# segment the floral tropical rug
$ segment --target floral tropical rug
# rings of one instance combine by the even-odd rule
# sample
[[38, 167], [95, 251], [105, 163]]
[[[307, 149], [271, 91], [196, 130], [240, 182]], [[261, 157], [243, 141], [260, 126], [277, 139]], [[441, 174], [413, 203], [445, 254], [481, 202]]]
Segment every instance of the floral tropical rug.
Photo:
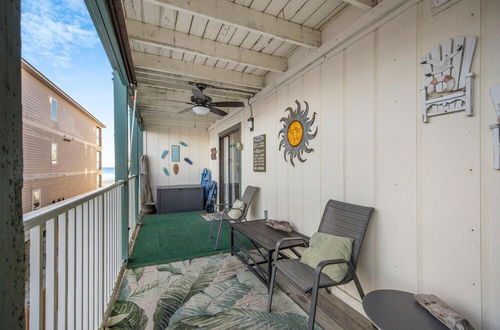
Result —
[[126, 270], [120, 293], [113, 307], [107, 328], [134, 329], [300, 329], [306, 329], [308, 318], [304, 311], [280, 290], [276, 290], [273, 299], [273, 313], [266, 313], [267, 289], [235, 256], [225, 254], [195, 259]]

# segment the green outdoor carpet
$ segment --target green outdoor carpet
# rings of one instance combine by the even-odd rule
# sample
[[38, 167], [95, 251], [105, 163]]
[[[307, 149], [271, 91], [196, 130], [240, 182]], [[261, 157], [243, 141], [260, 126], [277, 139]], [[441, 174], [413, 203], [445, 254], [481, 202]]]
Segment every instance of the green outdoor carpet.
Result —
[[219, 250], [215, 250], [215, 239], [219, 223], [214, 226], [214, 239], [209, 239], [210, 227], [211, 223], [203, 220], [200, 215], [200, 212], [185, 212], [187, 213], [167, 214], [147, 216], [143, 217], [142, 224], [127, 266], [130, 269], [150, 265], [167, 263], [227, 252], [230, 250], [230, 231], [228, 222], [223, 223], [223, 229], [219, 246]]

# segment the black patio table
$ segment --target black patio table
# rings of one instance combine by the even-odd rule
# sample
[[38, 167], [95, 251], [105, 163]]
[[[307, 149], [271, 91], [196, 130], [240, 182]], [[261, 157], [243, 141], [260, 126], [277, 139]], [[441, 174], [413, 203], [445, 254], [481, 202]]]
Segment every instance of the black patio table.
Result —
[[450, 330], [417, 302], [413, 294], [408, 292], [396, 290], [376, 290], [367, 294], [364, 298], [362, 304], [364, 310], [371, 321], [378, 329], [385, 330], [399, 330], [403, 329], [408, 330]]
[[[230, 223], [231, 231], [231, 255], [236, 255], [247, 267], [254, 274], [269, 288], [269, 278], [271, 273], [272, 267], [273, 254], [276, 248], [276, 244], [280, 239], [290, 237], [308, 237], [295, 231], [290, 232], [286, 232], [275, 229], [265, 224], [265, 220], [254, 220], [244, 222]], [[301, 254], [293, 248], [304, 245], [303, 241], [298, 240], [296, 241], [287, 241], [282, 243], [281, 247], [291, 249], [299, 258]], [[245, 245], [241, 240], [239, 246], [240, 250], [236, 250], [235, 243], [238, 233], [247, 238], [254, 253], [248, 250]], [[280, 252], [279, 259], [288, 258], [286, 254]]]

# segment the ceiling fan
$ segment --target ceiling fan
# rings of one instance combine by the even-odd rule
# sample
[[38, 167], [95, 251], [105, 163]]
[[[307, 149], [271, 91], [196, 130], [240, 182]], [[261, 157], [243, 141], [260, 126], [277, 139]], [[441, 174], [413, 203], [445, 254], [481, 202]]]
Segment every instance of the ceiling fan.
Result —
[[188, 113], [186, 112], [192, 111], [199, 115], [205, 115], [211, 112], [219, 116], [224, 116], [228, 113], [216, 107], [243, 107], [246, 105], [242, 102], [232, 101], [212, 102], [212, 98], [204, 94], [203, 90], [210, 86], [202, 83], [189, 83], [197, 88], [192, 89], [193, 96], [191, 98], [191, 106], [179, 112], [179, 114]]

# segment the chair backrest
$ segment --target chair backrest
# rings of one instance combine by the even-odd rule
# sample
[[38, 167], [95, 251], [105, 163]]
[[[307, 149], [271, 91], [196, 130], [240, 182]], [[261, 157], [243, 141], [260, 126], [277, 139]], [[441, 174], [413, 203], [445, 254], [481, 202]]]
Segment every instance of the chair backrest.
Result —
[[356, 205], [338, 201], [329, 200], [325, 208], [318, 231], [324, 233], [345, 237], [349, 237], [354, 239], [351, 260], [355, 268], [356, 267], [360, 250], [369, 221], [374, 208]]
[[257, 191], [261, 188], [253, 186], [252, 186], [247, 186], [241, 199], [245, 204], [245, 209], [242, 215], [241, 219], [246, 219], [246, 216], [248, 211]]

